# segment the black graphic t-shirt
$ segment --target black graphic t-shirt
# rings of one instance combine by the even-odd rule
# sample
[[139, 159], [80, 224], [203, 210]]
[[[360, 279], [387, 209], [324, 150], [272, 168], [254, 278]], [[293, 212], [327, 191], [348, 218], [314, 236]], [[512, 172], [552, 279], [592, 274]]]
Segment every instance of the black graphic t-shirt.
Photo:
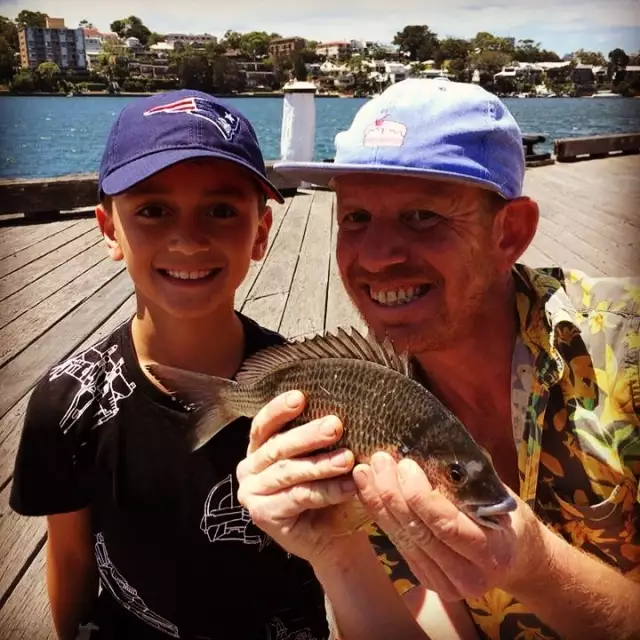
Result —
[[[95, 637], [144, 640], [175, 638], [199, 640], [321, 640], [328, 636], [323, 593], [309, 564], [287, 553], [251, 522], [248, 512], [237, 502], [236, 465], [245, 457], [251, 421], [239, 418], [196, 452], [189, 452], [181, 432], [189, 414], [180, 404], [156, 388], [145, 376], [137, 361], [131, 336], [131, 322], [125, 323], [104, 340], [52, 368], [36, 387], [30, 399], [16, 462], [10, 506], [23, 515], [47, 515], [91, 507], [96, 561], [100, 575], [101, 590], [92, 621], [100, 630]], [[282, 342], [282, 338], [241, 315], [245, 330], [245, 358], [262, 348]]]

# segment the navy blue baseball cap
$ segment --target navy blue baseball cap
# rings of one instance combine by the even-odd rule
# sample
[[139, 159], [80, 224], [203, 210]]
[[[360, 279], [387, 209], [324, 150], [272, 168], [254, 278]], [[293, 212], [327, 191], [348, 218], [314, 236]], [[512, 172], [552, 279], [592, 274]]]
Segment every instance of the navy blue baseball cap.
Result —
[[335, 139], [336, 152], [334, 163], [282, 161], [274, 164], [274, 169], [285, 176], [318, 185], [329, 186], [335, 177], [350, 173], [391, 174], [436, 179], [470, 184], [496, 192], [508, 199], [521, 197], [526, 166], [521, 131], [515, 119], [501, 100], [477, 85], [437, 79], [418, 79], [411, 78], [392, 85], [376, 97], [366, 102], [357, 113], [349, 129], [338, 133]]
[[181, 161], [196, 158], [213, 158], [230, 161], [250, 172], [257, 181], [267, 197], [282, 203], [285, 199], [267, 177], [265, 164], [256, 134], [249, 120], [237, 110], [209, 94], [192, 90], [178, 90], [158, 94], [133, 101], [124, 107], [112, 127], [106, 143], [99, 171], [99, 197], [119, 194], [157, 173]]

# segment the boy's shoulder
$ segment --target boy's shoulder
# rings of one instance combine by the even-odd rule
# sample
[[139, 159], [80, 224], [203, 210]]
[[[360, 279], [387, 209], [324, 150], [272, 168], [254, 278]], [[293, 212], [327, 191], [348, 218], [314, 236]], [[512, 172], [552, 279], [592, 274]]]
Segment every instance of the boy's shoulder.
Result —
[[128, 319], [107, 335], [56, 362], [37, 383], [29, 402], [31, 412], [41, 410], [42, 415], [49, 415], [50, 419], [59, 418], [59, 427], [65, 433], [85, 416], [94, 416], [98, 424], [106, 421], [117, 407], [118, 401], [131, 394], [136, 385], [125, 374], [125, 347], [129, 338], [130, 320]]

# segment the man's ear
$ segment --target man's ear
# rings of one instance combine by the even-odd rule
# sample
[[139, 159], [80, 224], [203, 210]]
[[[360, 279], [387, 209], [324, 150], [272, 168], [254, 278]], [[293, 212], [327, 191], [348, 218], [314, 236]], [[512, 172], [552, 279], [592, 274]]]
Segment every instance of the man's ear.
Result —
[[255, 261], [259, 261], [263, 259], [267, 249], [269, 234], [272, 224], [272, 209], [266, 205], [260, 215], [258, 227], [251, 257]]
[[112, 260], [119, 261], [123, 259], [123, 253], [115, 234], [115, 227], [112, 214], [105, 210], [102, 204], [101, 204], [96, 207], [95, 211], [96, 217], [100, 231], [104, 238], [108, 249], [108, 253]]
[[494, 225], [495, 244], [500, 261], [500, 265], [504, 271], [509, 271], [527, 249], [534, 237], [538, 228], [539, 214], [538, 204], [526, 196], [508, 202], [497, 214]]

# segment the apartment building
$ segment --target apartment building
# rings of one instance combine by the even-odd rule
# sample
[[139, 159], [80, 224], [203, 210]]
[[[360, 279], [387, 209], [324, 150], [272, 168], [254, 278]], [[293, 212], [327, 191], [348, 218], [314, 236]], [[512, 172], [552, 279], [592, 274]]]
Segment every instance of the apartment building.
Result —
[[291, 37], [289, 38], [284, 38], [272, 40], [269, 45], [269, 53], [271, 57], [285, 56], [295, 51], [303, 49], [306, 45], [306, 41], [304, 38], [296, 37]]
[[316, 48], [316, 53], [327, 58], [338, 58], [351, 53], [353, 43], [344, 41], [335, 41], [333, 42], [326, 42], [318, 44]]
[[21, 66], [31, 69], [35, 69], [43, 62], [55, 62], [61, 70], [87, 70], [87, 65], [85, 43], [85, 37], [83, 28], [70, 29], [65, 27], [63, 18], [46, 18], [46, 27], [28, 27], [19, 31], [19, 42]]

